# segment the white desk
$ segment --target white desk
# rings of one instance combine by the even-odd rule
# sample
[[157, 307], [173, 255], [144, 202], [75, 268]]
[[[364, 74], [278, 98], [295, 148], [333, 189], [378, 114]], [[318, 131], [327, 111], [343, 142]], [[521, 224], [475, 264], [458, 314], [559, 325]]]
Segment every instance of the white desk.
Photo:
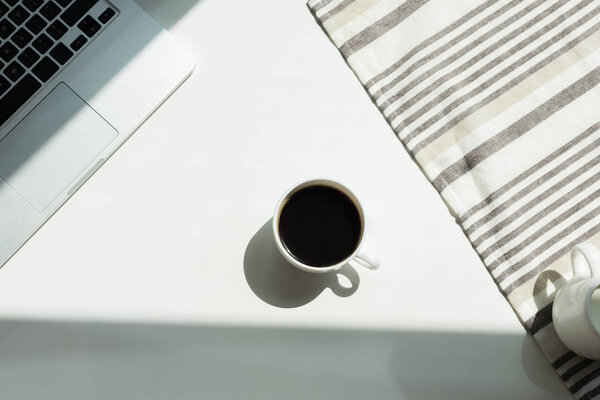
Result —
[[[310, 15], [303, 1], [140, 0], [140, 4], [195, 53], [199, 64], [190, 79], [0, 271], [0, 399], [51, 399], [411, 399], [569, 399], [568, 395], [534, 347], [438, 196], [403, 149], [344, 62]], [[277, 266], [266, 225], [282, 192], [297, 180], [317, 176], [338, 179], [354, 189], [366, 207], [369, 219], [367, 248], [384, 260], [380, 271], [356, 270], [361, 282], [352, 296], [341, 297], [326, 287], [330, 281], [300, 277]]]

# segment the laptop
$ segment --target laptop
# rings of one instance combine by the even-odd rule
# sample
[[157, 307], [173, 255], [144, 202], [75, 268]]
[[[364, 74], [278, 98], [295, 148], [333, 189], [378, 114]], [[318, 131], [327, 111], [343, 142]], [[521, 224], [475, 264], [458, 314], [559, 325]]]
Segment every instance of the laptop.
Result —
[[188, 52], [131, 0], [0, 0], [0, 267], [4, 264], [161, 104], [193, 72], [194, 60]]

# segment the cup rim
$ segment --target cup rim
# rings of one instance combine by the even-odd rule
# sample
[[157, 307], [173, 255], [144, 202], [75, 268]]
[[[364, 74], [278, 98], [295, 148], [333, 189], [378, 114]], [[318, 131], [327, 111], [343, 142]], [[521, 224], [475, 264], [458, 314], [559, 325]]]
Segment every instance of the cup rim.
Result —
[[[308, 272], [321, 273], [325, 273], [337, 270], [346, 264], [358, 255], [364, 239], [366, 227], [366, 219], [364, 213], [364, 209], [358, 198], [350, 188], [340, 182], [325, 178], [311, 178], [299, 182], [292, 186], [284, 192], [277, 204], [272, 221], [273, 233], [277, 248], [284, 258], [291, 264], [299, 268]], [[321, 184], [339, 190], [354, 202], [361, 219], [361, 234], [357, 245], [353, 252], [347, 257], [338, 263], [324, 267], [311, 266], [300, 261], [293, 257], [285, 247], [281, 239], [279, 232], [279, 217], [286, 200], [293, 194], [303, 188]]]

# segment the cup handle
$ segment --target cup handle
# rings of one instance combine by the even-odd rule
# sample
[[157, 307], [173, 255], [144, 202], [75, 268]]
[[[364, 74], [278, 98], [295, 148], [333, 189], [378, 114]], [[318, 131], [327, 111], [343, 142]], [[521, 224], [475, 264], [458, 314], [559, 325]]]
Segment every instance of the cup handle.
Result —
[[593, 277], [599, 275], [600, 265], [600, 253], [596, 247], [589, 243], [581, 243], [574, 247], [571, 252], [571, 260], [574, 277], [583, 278]]
[[380, 266], [381, 262], [379, 258], [367, 253], [359, 252], [352, 260], [360, 265], [371, 270], [377, 270]]

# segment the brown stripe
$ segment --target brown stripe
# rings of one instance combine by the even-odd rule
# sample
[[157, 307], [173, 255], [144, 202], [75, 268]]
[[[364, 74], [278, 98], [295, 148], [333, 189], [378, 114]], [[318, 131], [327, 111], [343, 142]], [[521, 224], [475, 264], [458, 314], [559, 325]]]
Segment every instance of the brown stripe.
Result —
[[[594, 0], [584, 0], [529, 36], [482, 67], [460, 82], [454, 85], [407, 118], [404, 124], [407, 125], [415, 121], [419, 117], [457, 91], [471, 83], [532, 43], [556, 27], [562, 24], [564, 20], [575, 14]], [[536, 24], [545, 16], [554, 11], [547, 10], [537, 17], [520, 27], [452, 71], [447, 73], [415, 95], [388, 115], [391, 121], [451, 79], [466, 71], [502, 46], [516, 38], [520, 34], [528, 30]], [[573, 24], [558, 35], [543, 44], [538, 52], [542, 51], [558, 41], [580, 25]], [[500, 77], [507, 75], [520, 65], [518, 62], [507, 68]], [[416, 137], [416, 131], [412, 131], [404, 140], [408, 142]], [[536, 54], [530, 54], [530, 59]], [[591, 20], [592, 15], [586, 17]], [[523, 58], [519, 61], [523, 62]]]
[[572, 249], [572, 247], [579, 243], [587, 240], [592, 237], [600, 231], [600, 224], [595, 226], [566, 245], [549, 257], [511, 284], [501, 291], [507, 297], [514, 291], [520, 287], [520, 286], [536, 276], [546, 268]]
[[598, 206], [569, 226], [552, 237], [523, 258], [509, 267], [496, 277], [496, 279], [499, 284], [521, 269], [526, 266], [544, 252], [565, 238], [579, 228], [580, 228], [600, 214], [600, 206]]
[[[597, 148], [599, 138], [589, 145], [579, 151], [562, 162], [556, 167], [522, 189], [507, 200], [480, 218], [465, 230], [466, 234], [470, 236], [476, 231], [498, 216], [528, 194], [534, 191], [571, 165], [590, 153]], [[526, 204], [523, 211], [519, 210], [515, 211], [513, 215], [519, 216], [539, 203], [544, 199], [551, 195], [579, 176], [598, 164], [600, 160], [600, 155], [590, 160], [573, 172], [568, 175]], [[474, 241], [475, 246], [479, 246], [482, 241], [492, 236], [488, 232]], [[504, 223], [492, 233], [494, 234], [509, 224]], [[513, 217], [509, 222], [513, 222], [516, 217]]]
[[[544, 191], [512, 213], [502, 221], [495, 225], [479, 237], [472, 241], [474, 246], [477, 247], [484, 241], [498, 233], [507, 226], [526, 212], [544, 201], [550, 196], [562, 189], [567, 184], [578, 178], [582, 174], [597, 166], [600, 162], [600, 155], [598, 155], [579, 168]], [[531, 218], [532, 224], [564, 204], [583, 190], [595, 183], [600, 178], [600, 172], [598, 172], [552, 203], [533, 217]]]
[[585, 359], [570, 368], [561, 375], [561, 379], [565, 381], [567, 381], [568, 380], [574, 376], [579, 372], [594, 362], [594, 360], [589, 359]]
[[593, 381], [593, 380], [599, 376], [600, 376], [600, 367], [598, 367], [585, 377], [576, 382], [576, 383], [569, 388], [570, 393], [574, 394], [586, 385]]
[[[460, 82], [450, 87], [416, 111], [403, 121], [403, 125], [407, 126], [413, 123], [427, 112], [460, 90], [471, 84], [476, 80], [499, 65], [504, 61], [511, 57], [548, 32], [563, 23], [563, 20], [578, 12], [581, 8], [596, 0], [584, 0], [585, 5], [580, 4], [567, 12], [509, 50], [503, 53]], [[600, 12], [600, 6], [593, 11], [548, 40], [526, 55], [505, 68], [467, 94], [454, 101], [448, 107], [452, 110], [485, 90], [504, 77], [508, 76], [527, 62], [567, 36], [576, 29], [580, 27]], [[397, 109], [397, 113], [393, 118], [407, 110], [446, 81], [454, 77], [455, 73], [450, 73], [414, 97]], [[412, 131], [405, 139], [410, 140], [408, 136], [417, 135], [416, 131]]]
[[[486, 105], [490, 103], [541, 69], [546, 66], [559, 57], [596, 32], [600, 29], [600, 23], [587, 30], [582, 34], [568, 43], [548, 57], [538, 63], [533, 67], [529, 69], [484, 99], [468, 108], [457, 116], [453, 118], [440, 128], [417, 144], [412, 150], [414, 155], [415, 154], [447, 132], [466, 118]], [[446, 116], [439, 114], [423, 124], [419, 127], [414, 129], [418, 133], [424, 131], [440, 119]]]
[[[415, 47], [400, 59], [380, 73], [365, 83], [365, 87], [368, 89], [378, 82], [385, 78], [394, 72], [411, 58], [420, 52], [465, 24], [500, 0], [488, 0], [470, 12], [442, 30], [425, 40]], [[443, 49], [448, 45], [452, 46], [467, 37], [473, 34], [488, 23], [488, 17], [471, 28], [466, 30], [446, 45], [441, 48]], [[518, 4], [518, 1], [513, 1], [514, 4]]]
[[525, 328], [529, 334], [533, 335], [546, 326], [552, 322], [552, 310], [553, 302], [543, 308], [537, 311], [535, 315], [523, 323]]
[[574, 352], [570, 351], [568, 352], [557, 359], [551, 364], [554, 369], [558, 369], [563, 365], [572, 359], [576, 357], [579, 357]]
[[599, 386], [597, 386], [593, 389], [588, 392], [579, 399], [581, 400], [590, 400], [597, 397], [599, 394], [600, 396], [600, 383]]
[[[379, 106], [382, 110], [388, 107], [418, 85], [423, 82], [431, 78], [432, 75], [458, 60], [470, 51], [486, 41], [488, 39], [532, 12], [536, 8], [546, 3], [546, 0], [538, 0], [536, 1], [484, 34], [455, 53], [424, 72], [397, 91]], [[542, 17], [546, 16], [562, 5], [571, 0], [560, 0], [550, 8], [537, 15], [517, 30], [524, 31], [530, 26], [538, 22]], [[491, 52], [491, 48], [499, 47], [499, 42], [505, 43], [517, 36], [516, 30], [514, 30], [498, 42], [496, 42], [478, 55], [478, 59], [484, 56], [482, 54]]]
[[[598, 122], [539, 162], [516, 177], [500, 188], [463, 214], [458, 218], [458, 222], [462, 225], [471, 217], [478, 212], [483, 209], [490, 206], [492, 202], [513, 188], [518, 184], [538, 171], [572, 148], [586, 138], [600, 129], [600, 122]], [[528, 186], [530, 190], [522, 194], [524, 195], [532, 190], [570, 165], [574, 156], [571, 157], [559, 165]], [[594, 148], [589, 146], [582, 150], [585, 152], [582, 156]]]
[[[575, 205], [564, 212], [536, 231], [531, 235], [525, 239], [520, 241], [519, 244], [495, 259], [488, 267], [492, 271], [502, 264], [508, 261], [518, 253], [543, 235], [548, 232], [585, 207], [595, 200], [600, 198], [600, 189], [588, 195]], [[483, 252], [481, 254], [482, 259], [490, 256], [493, 251], [500, 248], [511, 240], [517, 237], [523, 232], [536, 222], [543, 218], [544, 214], [548, 215], [546, 211], [544, 210], [537, 214], [535, 219], [538, 220], [533, 223], [534, 218], [528, 220], [525, 224], [521, 225], [500, 241], [495, 243]]]
[[[486, 26], [491, 22], [521, 3], [521, 0], [513, 0], [471, 27], [465, 30], [459, 35], [450, 41], [414, 63], [404, 72], [385, 85], [377, 91], [373, 93], [374, 98], [380, 96], [405, 78], [409, 74], [420, 67], [479, 31], [482, 28]], [[394, 72], [411, 58], [418, 53], [449, 34], [457, 28], [462, 26], [497, 2], [497, 0], [493, 0], [485, 3], [424, 42], [412, 50], [399, 60], [385, 70], [367, 82], [366, 87], [369, 88], [389, 75]]]
[[438, 175], [432, 182], [436, 189], [441, 192], [450, 184], [468, 172], [483, 161], [490, 157], [521, 136], [596, 86], [600, 81], [600, 67], [597, 67], [570, 86], [551, 98], [543, 104], [523, 117], [501, 132], [486, 141], [465, 155], [463, 159], [457, 161]]
[[[597, 140], [564, 161], [556, 167], [525, 187], [477, 221], [464, 232], [469, 236], [477, 229], [483, 226], [502, 212], [510, 207], [519, 200], [535, 190], [587, 154], [596, 149], [595, 145], [600, 145], [600, 139]], [[474, 241], [474, 245], [478, 246], [486, 239], [497, 233], [511, 222], [515, 220], [517, 216], [521, 216], [526, 211], [530, 209], [574, 179], [591, 168], [600, 161], [600, 157], [596, 157], [552, 186], [543, 193], [539, 195], [528, 204], [524, 206], [526, 209], [522, 211], [518, 210], [515, 217], [511, 217], [509, 222], [492, 228], [495, 232], [486, 234]], [[597, 128], [592, 131], [596, 132]]]
[[408, 0], [385, 16], [380, 19], [351, 38], [339, 48], [340, 51], [346, 59], [396, 26], [410, 16], [430, 0]]
[[335, 0], [322, 0], [322, 1], [316, 4], [312, 7], [310, 8], [315, 12], [316, 12], [333, 1]]

